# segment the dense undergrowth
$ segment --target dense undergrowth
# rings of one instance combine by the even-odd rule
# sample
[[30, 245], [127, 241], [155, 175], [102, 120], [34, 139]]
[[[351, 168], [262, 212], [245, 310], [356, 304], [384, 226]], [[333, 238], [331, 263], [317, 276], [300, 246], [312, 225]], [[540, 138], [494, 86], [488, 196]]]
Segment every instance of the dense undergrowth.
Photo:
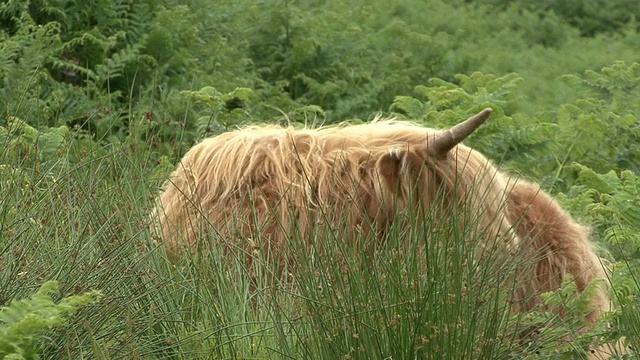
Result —
[[[11, 351], [29, 358], [323, 358], [441, 357], [458, 358], [577, 357], [587, 339], [614, 340], [624, 335], [633, 350], [640, 346], [640, 321], [636, 310], [640, 293], [640, 85], [638, 10], [634, 1], [380, 1], [233, 1], [105, 0], [90, 2], [67, 0], [9, 0], [0, 4], [0, 304], [13, 314], [30, 311], [13, 299], [25, 298], [49, 280], [57, 280], [60, 287], [34, 297], [43, 312], [68, 303], [71, 296], [99, 289], [103, 296], [77, 302], [73, 317], [54, 316], [50, 323], [19, 329], [0, 317], [0, 335], [12, 330]], [[454, 246], [454, 251], [402, 253], [392, 243], [375, 259], [364, 259], [333, 242], [335, 253], [345, 257], [341, 267], [326, 266], [319, 257], [291, 283], [266, 278], [252, 294], [242, 261], [223, 261], [221, 252], [198, 253], [176, 265], [167, 263], [148, 231], [150, 207], [161, 183], [187, 148], [200, 139], [246, 123], [263, 122], [315, 126], [343, 121], [367, 121], [379, 113], [438, 127], [451, 125], [483, 106], [495, 108], [490, 120], [466, 141], [502, 167], [539, 182], [583, 222], [590, 224], [601, 254], [609, 263], [615, 310], [591, 333], [563, 342], [572, 327], [539, 312], [515, 319], [505, 309], [497, 278], [459, 266], [472, 249]], [[520, 344], [512, 338], [521, 326], [544, 323], [556, 324], [534, 344]], [[426, 263], [444, 266], [420, 269], [419, 256], [434, 256]], [[426, 234], [411, 234], [417, 240]]]

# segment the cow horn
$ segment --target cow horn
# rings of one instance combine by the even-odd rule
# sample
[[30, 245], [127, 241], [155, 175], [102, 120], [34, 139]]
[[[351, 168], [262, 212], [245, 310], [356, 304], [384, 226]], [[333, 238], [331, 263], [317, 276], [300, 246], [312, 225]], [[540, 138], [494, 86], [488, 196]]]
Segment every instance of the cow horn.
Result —
[[454, 126], [449, 129], [441, 131], [434, 136], [430, 140], [428, 144], [428, 150], [430, 154], [436, 157], [442, 157], [479, 127], [489, 116], [492, 111], [492, 108], [487, 108], [461, 123]]

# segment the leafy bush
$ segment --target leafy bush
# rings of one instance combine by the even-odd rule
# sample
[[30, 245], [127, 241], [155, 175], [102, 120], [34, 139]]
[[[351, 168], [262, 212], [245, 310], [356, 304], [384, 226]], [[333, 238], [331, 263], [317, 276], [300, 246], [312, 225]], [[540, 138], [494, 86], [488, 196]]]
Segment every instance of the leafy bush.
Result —
[[640, 62], [628, 65], [623, 62], [617, 62], [611, 66], [603, 68], [600, 72], [588, 71], [582, 76], [568, 75], [564, 77], [566, 81], [578, 85], [584, 94], [582, 99], [573, 105], [562, 106], [558, 114], [558, 123], [562, 136], [559, 140], [569, 145], [567, 150], [569, 159], [578, 159], [583, 164], [599, 172], [611, 170], [620, 171], [624, 168], [640, 175], [640, 122], [637, 117], [640, 112]]
[[8, 307], [0, 307], [0, 358], [17, 360], [22, 359], [37, 359], [47, 332], [55, 327], [59, 327], [68, 323], [68, 317], [83, 307], [98, 302], [102, 294], [98, 291], [87, 292], [81, 295], [75, 295], [62, 298], [58, 303], [52, 297], [58, 293], [58, 282], [50, 281], [44, 283], [37, 292], [28, 299], [19, 300], [14, 299]]
[[481, 0], [474, 3], [486, 4], [496, 9], [504, 9], [508, 7], [523, 9], [523, 8], [533, 12], [544, 22], [548, 17], [557, 15], [561, 17], [563, 21], [578, 29], [582, 36], [594, 36], [600, 33], [604, 33], [613, 32], [618, 30], [639, 17], [637, 6], [633, 0], [616, 0], [612, 1], [596, 0], [557, 1], [549, 0], [531, 2], [519, 0]]

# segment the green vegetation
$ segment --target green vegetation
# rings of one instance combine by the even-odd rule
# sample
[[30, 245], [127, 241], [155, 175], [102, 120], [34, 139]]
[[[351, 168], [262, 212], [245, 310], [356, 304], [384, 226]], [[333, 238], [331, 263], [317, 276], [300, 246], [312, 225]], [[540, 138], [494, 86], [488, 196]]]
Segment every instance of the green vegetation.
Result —
[[[429, 358], [580, 357], [588, 340], [613, 341], [623, 336], [634, 350], [640, 348], [640, 318], [636, 310], [640, 296], [640, 72], [638, 6], [631, 0], [565, 2], [501, 0], [463, 1], [307, 1], [105, 0], [90, 2], [74, 0], [8, 0], [0, 3], [0, 307], [0, 357], [15, 351], [25, 358]], [[242, 124], [259, 122], [316, 125], [344, 121], [366, 121], [381, 113], [434, 126], [449, 126], [486, 105], [495, 108], [491, 120], [466, 142], [503, 167], [539, 182], [582, 221], [593, 225], [593, 239], [610, 265], [615, 310], [588, 334], [575, 335], [575, 327], [543, 312], [516, 316], [507, 311], [502, 279], [467, 265], [474, 251], [447, 232], [447, 224], [432, 229], [412, 228], [410, 238], [417, 251], [402, 251], [393, 236], [378, 254], [365, 255], [342, 245], [339, 228], [315, 234], [311, 240], [326, 243], [327, 258], [299, 249], [293, 251], [300, 267], [292, 281], [273, 280], [267, 258], [264, 273], [251, 285], [242, 256], [228, 257], [212, 242], [210, 251], [194, 254], [172, 266], [149, 233], [149, 214], [160, 184], [186, 150], [199, 140]], [[570, 296], [571, 284], [557, 293], [548, 294], [548, 302], [564, 302], [578, 314], [584, 303]], [[553, 324], [532, 343], [517, 342], [516, 333], [534, 324]], [[34, 320], [19, 332], [4, 310]], [[451, 242], [417, 249], [424, 236], [438, 236]], [[30, 303], [14, 299], [26, 298], [43, 284]], [[291, 247], [303, 242], [294, 236]]]
[[4, 359], [28, 359], [36, 357], [39, 340], [43, 340], [40, 336], [49, 328], [62, 325], [65, 320], [64, 316], [72, 314], [80, 307], [97, 301], [100, 295], [99, 291], [91, 291], [79, 296], [70, 296], [63, 299], [58, 303], [54, 303], [52, 297], [58, 290], [58, 284], [54, 281], [50, 281], [43, 284], [41, 288], [29, 299], [12, 301], [11, 306], [0, 308], [0, 356]]

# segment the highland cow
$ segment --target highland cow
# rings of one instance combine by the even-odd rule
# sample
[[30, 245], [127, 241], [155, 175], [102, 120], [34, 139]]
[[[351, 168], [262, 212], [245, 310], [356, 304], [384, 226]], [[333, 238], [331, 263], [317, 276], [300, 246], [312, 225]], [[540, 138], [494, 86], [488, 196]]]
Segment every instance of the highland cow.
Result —
[[[273, 126], [254, 126], [208, 138], [190, 149], [167, 181], [159, 198], [158, 214], [160, 234], [172, 259], [177, 259], [183, 246], [198, 247], [198, 237], [208, 229], [227, 239], [250, 242], [260, 239], [258, 244], [237, 244], [248, 248], [256, 246], [268, 251], [284, 246], [288, 232], [293, 231], [303, 234], [320, 221], [344, 221], [353, 232], [372, 231], [381, 239], [402, 210], [414, 206], [446, 206], [464, 201], [475, 223], [474, 228], [485, 240], [479, 247], [501, 245], [506, 256], [520, 251], [535, 259], [535, 264], [518, 275], [523, 284], [519, 291], [521, 299], [515, 307], [528, 311], [542, 305], [541, 293], [558, 289], [567, 275], [573, 276], [577, 290], [581, 292], [594, 280], [606, 283], [603, 268], [589, 241], [587, 228], [579, 224], [546, 193], [533, 183], [511, 177], [500, 171], [482, 154], [460, 143], [489, 117], [491, 109], [485, 110], [448, 130], [436, 130], [394, 120], [377, 120], [363, 125], [333, 126], [316, 129], [298, 129]], [[610, 304], [602, 285], [590, 299], [590, 311], [584, 319], [592, 324]], [[435, 202], [436, 194], [445, 194], [445, 202]], [[334, 216], [320, 213], [323, 209], [335, 209]]]

